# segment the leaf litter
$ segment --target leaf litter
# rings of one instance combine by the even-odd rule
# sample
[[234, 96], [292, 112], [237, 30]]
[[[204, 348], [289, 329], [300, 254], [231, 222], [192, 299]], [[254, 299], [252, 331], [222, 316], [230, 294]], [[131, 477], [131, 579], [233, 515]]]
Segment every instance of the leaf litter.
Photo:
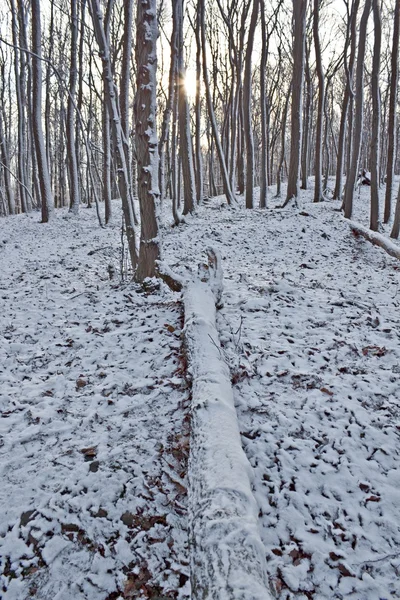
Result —
[[[0, 450], [2, 483], [0, 499], [5, 517], [0, 526], [0, 542], [3, 565], [2, 585], [4, 598], [80, 598], [114, 600], [121, 598], [190, 598], [186, 464], [189, 448], [189, 397], [181, 345], [182, 315], [179, 297], [163, 288], [152, 295], [138, 294], [131, 284], [116, 285], [108, 279], [107, 265], [114, 260], [118, 271], [117, 228], [96, 229], [94, 215], [83, 210], [79, 219], [66, 218], [61, 210], [49, 226], [38, 225], [36, 214], [0, 220], [2, 274], [0, 281], [2, 312], [0, 348], [1, 412]], [[222, 198], [213, 199], [177, 229], [163, 224], [165, 260], [184, 276], [196, 269], [207, 245], [222, 253], [224, 276], [223, 307], [217, 313], [223, 355], [230, 368], [243, 447], [253, 468], [253, 492], [259, 507], [259, 524], [265, 551], [271, 596], [280, 600], [386, 600], [400, 597], [400, 478], [398, 466], [400, 425], [399, 263], [368, 243], [351, 235], [347, 224], [339, 217], [337, 201], [313, 205], [311, 192], [303, 192], [296, 206], [281, 210], [227, 210]], [[357, 222], [366, 222], [367, 191], [354, 200]]]

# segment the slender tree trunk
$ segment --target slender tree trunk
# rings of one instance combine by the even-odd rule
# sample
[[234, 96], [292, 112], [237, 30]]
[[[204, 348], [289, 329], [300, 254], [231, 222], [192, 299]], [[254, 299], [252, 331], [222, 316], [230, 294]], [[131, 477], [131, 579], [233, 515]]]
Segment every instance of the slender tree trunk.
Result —
[[[8, 146], [4, 133], [3, 121], [5, 120], [4, 101], [3, 97], [2, 100], [3, 109], [0, 113], [0, 154], [2, 163], [5, 189], [5, 194], [7, 201], [8, 214], [12, 215], [15, 214], [15, 201], [13, 188], [10, 177], [10, 164]], [[4, 71], [2, 75], [4, 82]], [[4, 62], [2, 66], [4, 68]]]
[[[172, 28], [171, 41], [169, 78], [168, 95], [161, 128], [161, 134], [159, 144], [159, 172], [160, 200], [162, 203], [165, 198], [166, 180], [165, 169], [165, 161], [166, 147], [169, 141], [169, 137], [171, 118], [173, 115], [176, 102], [175, 91], [176, 93], [177, 65], [178, 41], [178, 33], [176, 19], [173, 19]], [[175, 224], [178, 225], [180, 221], [178, 213], [174, 211], [174, 216]], [[173, 191], [171, 198], [175, 195]], [[175, 136], [172, 141], [175, 142]], [[173, 158], [175, 157], [173, 152]]]
[[36, 55], [32, 57], [32, 107], [33, 133], [35, 144], [37, 165], [40, 189], [42, 217], [42, 222], [45, 223], [49, 221], [54, 209], [54, 201], [51, 189], [42, 125], [42, 76], [41, 53], [41, 29], [40, 0], [31, 0], [32, 20], [32, 51]]
[[323, 125], [324, 117], [325, 95], [325, 85], [320, 42], [319, 37], [319, 10], [320, 0], [314, 0], [313, 30], [316, 59], [316, 66], [318, 81], [318, 100], [315, 155], [315, 179], [314, 202], [323, 201], [322, 176], [322, 162], [323, 140]]
[[253, 137], [252, 114], [251, 89], [251, 76], [252, 56], [255, 30], [257, 24], [259, 5], [259, 0], [253, 0], [253, 7], [250, 24], [245, 59], [245, 64], [243, 90], [244, 112], [245, 135], [246, 155], [246, 179], [245, 202], [246, 208], [253, 208], [254, 184], [254, 144]]
[[305, 32], [307, 0], [293, 0], [294, 35], [293, 48], [293, 85], [291, 119], [291, 146], [287, 193], [285, 205], [293, 198], [298, 196], [299, 192], [299, 177], [301, 146], [302, 130], [302, 110], [304, 69], [305, 51]]
[[282, 114], [281, 133], [281, 153], [280, 160], [277, 171], [277, 188], [276, 197], [280, 197], [281, 193], [282, 173], [286, 155], [286, 128], [288, 109], [290, 96], [291, 96], [292, 87], [290, 84], [287, 94], [284, 107]]
[[209, 116], [220, 165], [224, 186], [226, 198], [229, 205], [235, 205], [236, 201], [231, 189], [227, 168], [216, 121], [209, 82], [207, 63], [206, 41], [205, 26], [205, 0], [199, 0], [200, 4], [200, 25], [202, 48], [203, 75], [207, 102]]
[[262, 37], [262, 43], [260, 67], [261, 78], [260, 79], [260, 98], [261, 120], [261, 157], [260, 180], [260, 199], [259, 204], [260, 208], [266, 208], [267, 204], [268, 176], [268, 138], [267, 109], [266, 80], [265, 76], [267, 64], [267, 45], [266, 40], [267, 36], [265, 14], [265, 0], [260, 0]]
[[114, 147], [116, 155], [119, 188], [121, 196], [128, 244], [132, 267], [135, 271], [137, 264], [137, 251], [136, 246], [135, 223], [133, 212], [133, 205], [131, 201], [131, 191], [129, 186], [130, 182], [123, 143], [123, 133], [119, 109], [116, 94], [116, 87], [113, 78], [111, 61], [109, 48], [102, 21], [102, 17], [99, 0], [91, 0], [91, 6], [92, 16], [96, 39], [99, 47], [103, 64], [103, 80], [106, 92], [106, 98], [111, 119]]
[[374, 43], [373, 64], [371, 80], [373, 109], [372, 124], [371, 149], [371, 199], [370, 222], [370, 228], [374, 231], [378, 231], [379, 221], [379, 171], [380, 131], [380, 99], [379, 80], [380, 62], [381, 42], [382, 30], [379, 0], [373, 0], [374, 32]]
[[179, 127], [180, 145], [180, 154], [182, 165], [184, 199], [183, 214], [185, 215], [194, 211], [196, 203], [196, 185], [194, 163], [192, 138], [190, 126], [190, 115], [185, 83], [184, 52], [183, 27], [183, 0], [174, 0], [173, 5], [173, 15], [177, 22], [178, 30], [178, 78], [177, 82], [178, 102]]
[[388, 137], [387, 156], [386, 185], [384, 219], [385, 224], [390, 220], [391, 213], [392, 194], [394, 171], [396, 141], [396, 116], [398, 77], [398, 60], [399, 46], [400, 24], [400, 0], [395, 0], [393, 36], [391, 59], [390, 92], [388, 126], [387, 132]]
[[364, 64], [366, 41], [366, 32], [368, 19], [371, 7], [371, 0], [366, 0], [359, 28], [359, 41], [356, 72], [356, 87], [355, 91], [356, 101], [354, 131], [354, 135], [350, 129], [349, 134], [352, 138], [352, 151], [350, 168], [347, 174], [346, 181], [344, 199], [344, 214], [345, 218], [351, 218], [352, 214], [354, 189], [359, 166], [359, 161], [361, 146], [361, 141], [363, 122], [363, 114], [364, 92], [363, 88], [364, 80]]
[[301, 172], [302, 178], [301, 189], [308, 190], [309, 165], [309, 149], [310, 131], [311, 109], [312, 83], [309, 62], [309, 44], [306, 43], [305, 70], [305, 86], [306, 92], [303, 129], [302, 141]]
[[203, 192], [204, 184], [203, 166], [201, 144], [201, 62], [201, 47], [200, 24], [200, 6], [197, 2], [196, 27], [195, 35], [196, 39], [196, 86], [195, 109], [195, 125], [196, 129], [195, 134], [196, 175], [196, 183], [197, 201], [198, 203], [202, 202], [204, 191]]
[[80, 197], [78, 167], [75, 139], [75, 99], [77, 75], [77, 49], [78, 27], [77, 7], [76, 0], [70, 0], [71, 16], [71, 45], [70, 66], [69, 91], [67, 109], [67, 121], [66, 125], [67, 137], [67, 151], [68, 155], [67, 160], [69, 174], [70, 200], [70, 212], [77, 215], [79, 211]]
[[22, 212], [27, 212], [27, 206], [26, 191], [27, 187], [26, 168], [26, 130], [25, 121], [24, 98], [23, 92], [21, 85], [25, 80], [22, 75], [20, 68], [21, 62], [20, 52], [17, 50], [18, 42], [17, 14], [14, 0], [10, 0], [12, 17], [12, 36], [14, 47], [14, 63], [15, 83], [17, 107], [18, 119], [18, 170], [19, 188], [18, 188], [21, 207]]

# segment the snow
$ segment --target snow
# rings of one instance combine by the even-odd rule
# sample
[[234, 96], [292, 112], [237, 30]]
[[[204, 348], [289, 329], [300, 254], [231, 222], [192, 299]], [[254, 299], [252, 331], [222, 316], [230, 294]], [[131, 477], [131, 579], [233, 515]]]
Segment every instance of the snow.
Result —
[[82, 209], [79, 218], [57, 210], [52, 224], [40, 225], [38, 213], [0, 220], [0, 258], [2, 266], [0, 285], [1, 318], [0, 325], [0, 473], [2, 597], [23, 599], [28, 597], [47, 598], [104, 600], [111, 593], [137, 588], [144, 598], [163, 592], [167, 598], [189, 598], [187, 546], [186, 463], [188, 440], [187, 406], [188, 391], [181, 366], [182, 310], [177, 297], [165, 289], [153, 296], [140, 295], [133, 284], [118, 285], [108, 279], [107, 265], [112, 264], [119, 273], [119, 226], [99, 229], [94, 211]]
[[[212, 199], [178, 227], [169, 227], [173, 217], [163, 218], [163, 269], [187, 282], [211, 245], [223, 267], [213, 285], [224, 288], [217, 312], [206, 283], [193, 284], [189, 292], [201, 315], [197, 322], [201, 336], [188, 352], [192, 389], [185, 380], [186, 360], [182, 345], [183, 309], [180, 295], [162, 287], [150, 296], [133, 283], [107, 279], [109, 263], [119, 272], [119, 226], [98, 228], [94, 211], [82, 209], [79, 218], [57, 210], [52, 224], [40, 225], [38, 214], [0, 219], [0, 475], [2, 590], [4, 599], [44, 598], [106, 600], [118, 597], [187, 599], [196, 595], [187, 578], [206, 580], [219, 572], [231, 586], [229, 598], [296, 600], [379, 600], [400, 597], [400, 502], [399, 439], [400, 432], [399, 261], [360, 237], [353, 236], [335, 200], [314, 205], [312, 189], [282, 210], [270, 189], [268, 210], [229, 210], [222, 198]], [[355, 199], [353, 220], [368, 227], [370, 189], [361, 188]], [[219, 516], [234, 505], [240, 536], [229, 538], [229, 518], [222, 524]], [[236, 567], [254, 551], [260, 562], [246, 576]], [[190, 417], [192, 429], [189, 500], [187, 475]], [[186, 336], [193, 323], [186, 303]], [[255, 592], [259, 574], [269, 582]], [[201, 496], [206, 487], [216, 494]], [[390, 224], [380, 234], [388, 238]]]
[[[180, 228], [164, 236], [164, 248], [186, 265], [203, 251], [205, 244], [211, 244], [221, 252], [224, 275], [223, 309], [219, 311], [218, 326], [226, 360], [230, 364], [243, 447], [253, 468], [253, 491], [259, 506], [261, 535], [265, 548], [268, 580], [274, 597], [287, 600], [349, 598], [370, 600], [400, 597], [400, 515], [398, 470], [400, 418], [398, 406], [400, 361], [399, 338], [399, 263], [381, 250], [352, 235], [340, 215], [338, 202], [312, 204], [312, 192], [303, 192], [297, 203], [283, 210], [221, 211], [221, 197]], [[368, 223], [367, 195], [363, 191], [356, 199], [355, 219]]]

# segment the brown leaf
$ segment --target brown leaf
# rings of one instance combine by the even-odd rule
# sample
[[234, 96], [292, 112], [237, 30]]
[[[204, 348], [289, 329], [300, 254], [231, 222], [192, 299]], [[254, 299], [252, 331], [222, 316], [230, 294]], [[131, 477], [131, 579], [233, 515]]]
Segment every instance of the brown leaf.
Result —
[[79, 451], [84, 455], [86, 459], [91, 459], [91, 458], [96, 456], [97, 454], [97, 447], [93, 446], [93, 447], [84, 448]]
[[375, 495], [371, 495], [370, 497], [366, 499], [366, 502], [378, 502], [382, 499], [380, 497]]
[[84, 387], [88, 384], [88, 381], [84, 379], [80, 378], [76, 380], [76, 388], [77, 390]]
[[164, 326], [167, 330], [168, 332], [173, 333], [175, 332], [176, 328], [169, 324], [164, 324]]
[[364, 483], [360, 483], [359, 486], [360, 489], [364, 492], [368, 492], [370, 491], [370, 487], [369, 485]]
[[323, 388], [320, 388], [320, 391], [330, 396], [333, 396], [333, 392], [325, 387], [321, 387]]
[[278, 556], [282, 556], [283, 553], [282, 552], [279, 548], [272, 548], [272, 550], [271, 550], [274, 555]]
[[330, 552], [329, 555], [330, 559], [334, 561], [337, 561], [343, 558], [343, 556], [339, 555], [334, 552]]
[[339, 563], [337, 567], [339, 570], [342, 576], [347, 577], [355, 577], [355, 575], [351, 573], [347, 567], [342, 563]]

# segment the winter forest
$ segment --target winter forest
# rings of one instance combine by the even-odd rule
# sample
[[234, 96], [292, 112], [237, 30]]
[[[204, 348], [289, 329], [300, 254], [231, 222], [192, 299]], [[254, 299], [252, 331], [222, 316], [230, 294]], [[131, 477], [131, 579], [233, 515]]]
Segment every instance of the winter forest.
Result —
[[0, 596], [6, 600], [400, 600], [400, 100], [398, 95], [400, 0], [2, 0], [0, 12]]

